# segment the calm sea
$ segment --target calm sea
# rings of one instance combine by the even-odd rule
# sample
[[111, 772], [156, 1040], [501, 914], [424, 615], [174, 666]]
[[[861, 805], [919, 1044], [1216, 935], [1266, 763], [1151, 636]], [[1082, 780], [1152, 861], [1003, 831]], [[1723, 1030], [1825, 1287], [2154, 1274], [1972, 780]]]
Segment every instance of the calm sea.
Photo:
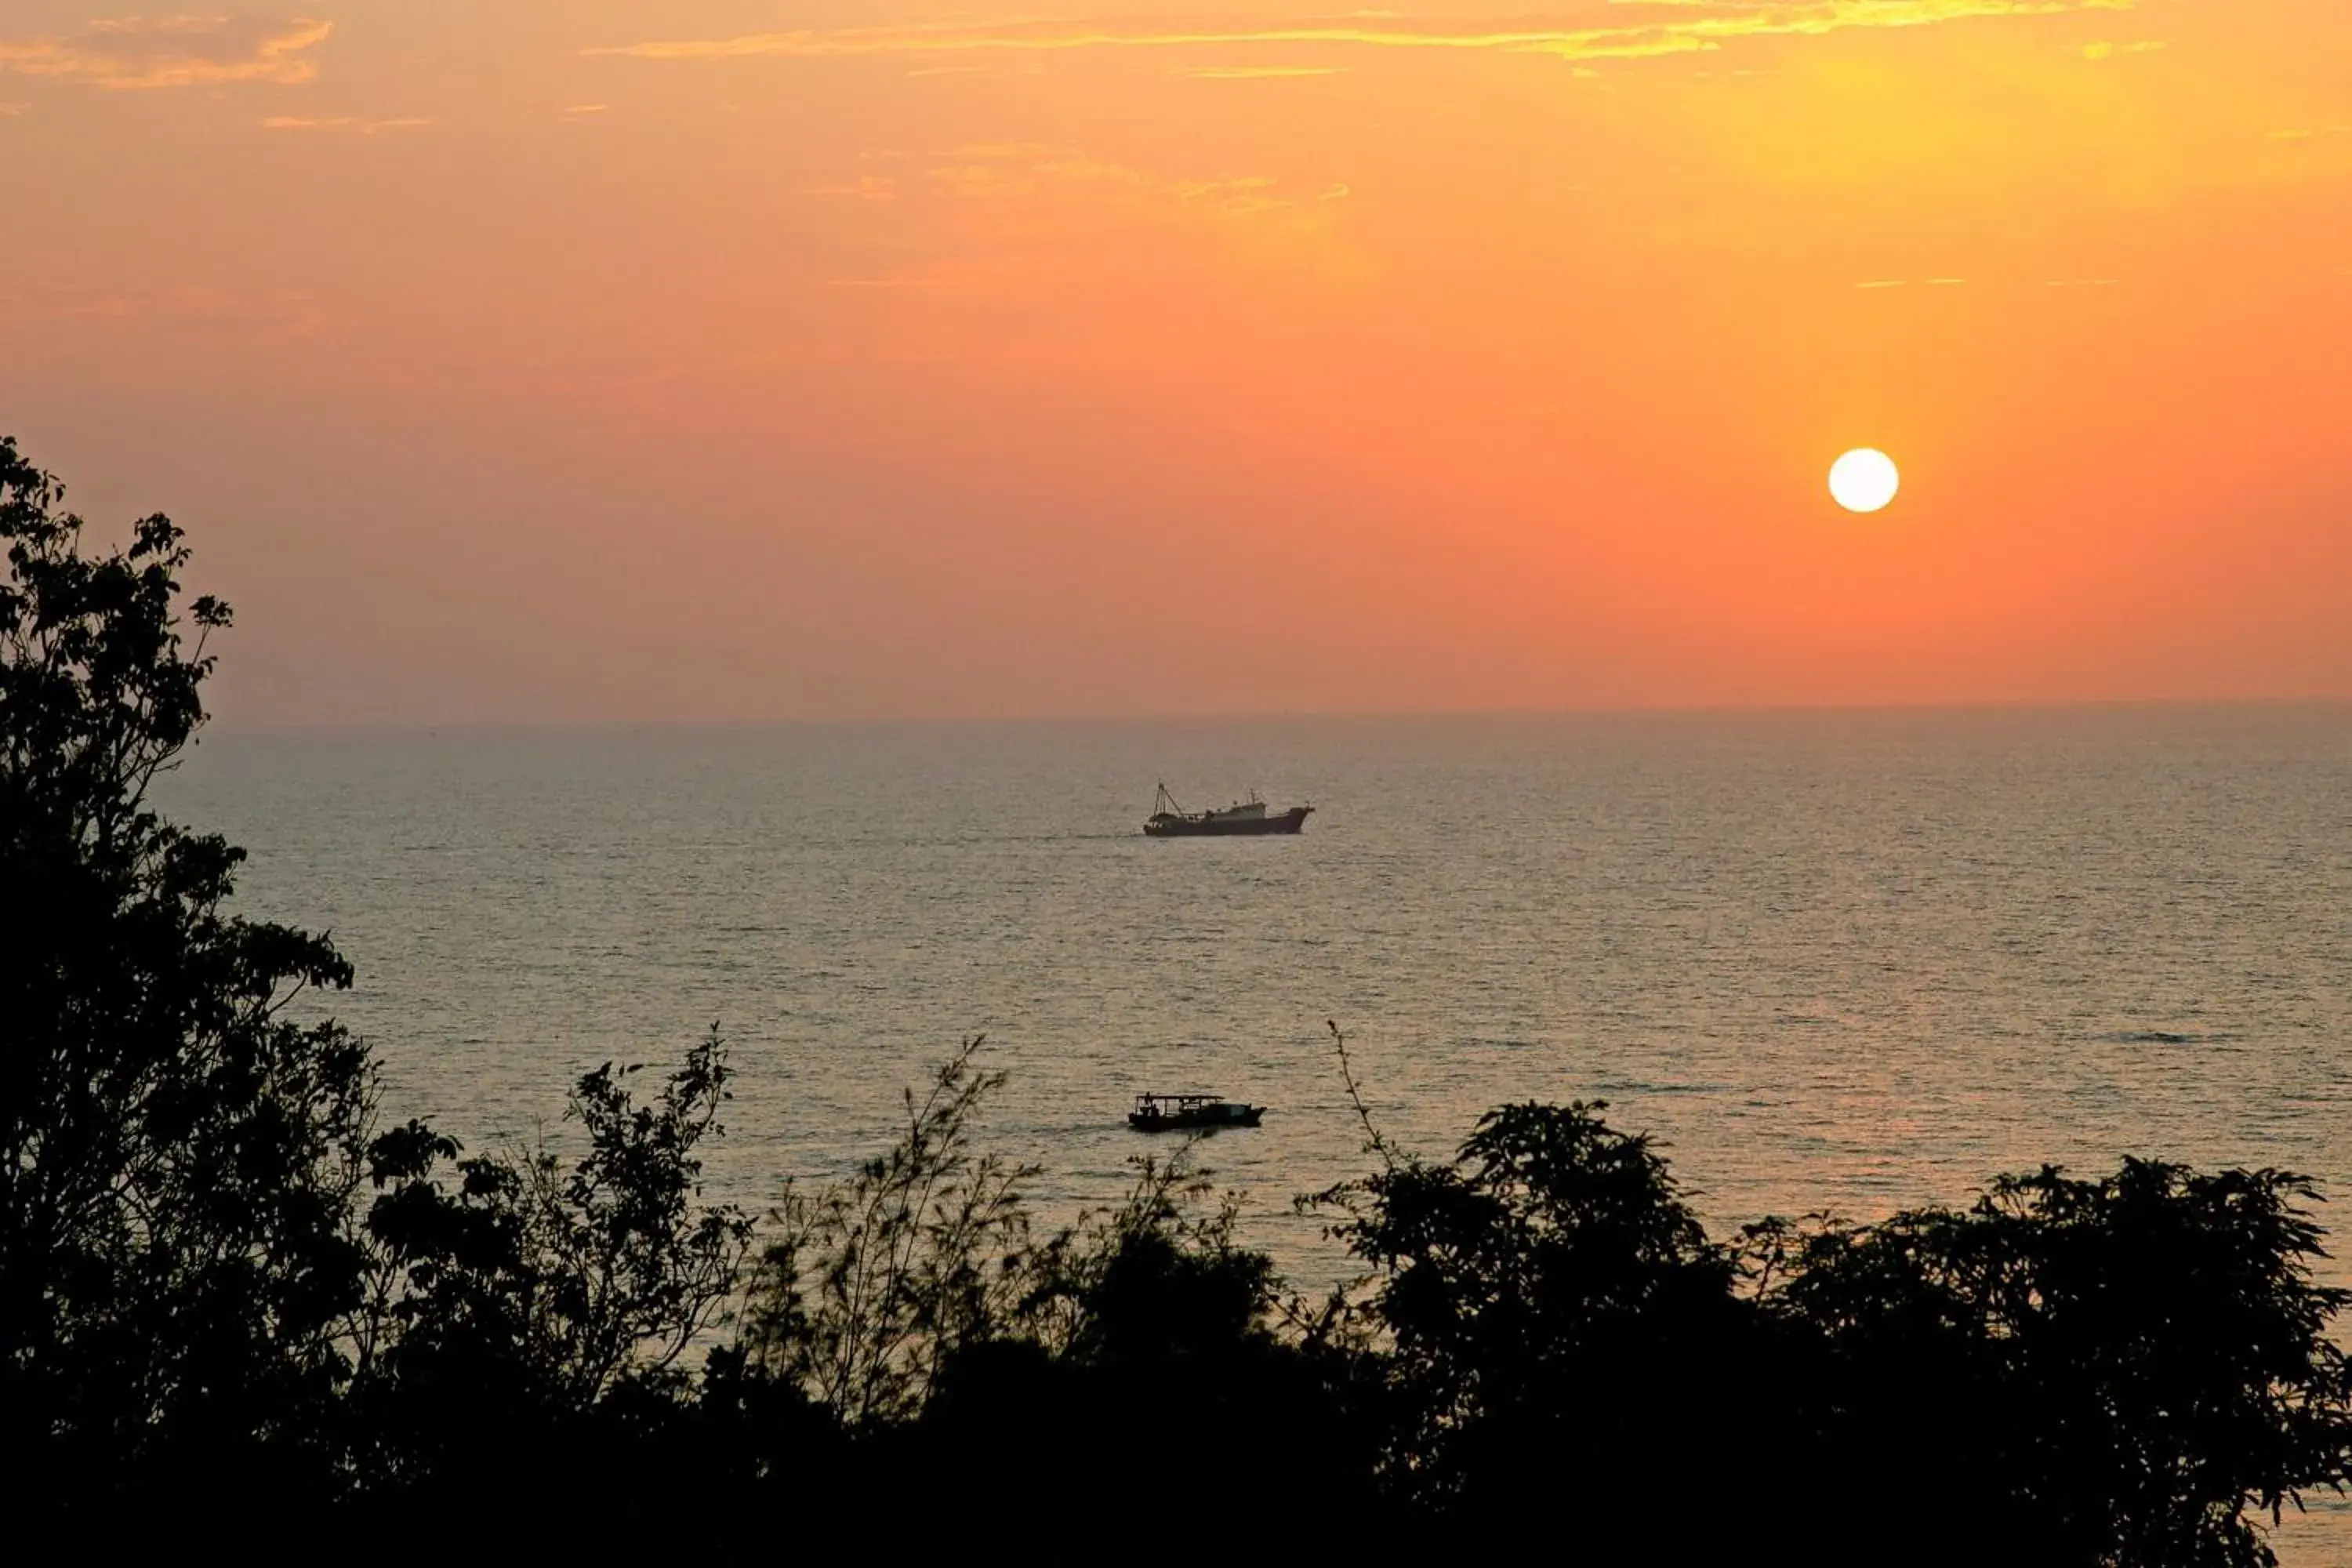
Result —
[[[1968, 1196], [1990, 1173], [2053, 1162], [2098, 1171], [2127, 1153], [2296, 1167], [2352, 1195], [2352, 708], [2260, 707], [1108, 724], [214, 734], [171, 786], [172, 807], [250, 847], [246, 910], [331, 931], [361, 974], [336, 1011], [381, 1048], [394, 1115], [425, 1114], [475, 1145], [518, 1143], [558, 1121], [569, 1077], [608, 1058], [664, 1062], [718, 1021], [741, 1076], [713, 1178], [728, 1196], [762, 1206], [783, 1178], [833, 1175], [889, 1139], [899, 1090], [971, 1033], [1011, 1079], [988, 1117], [994, 1147], [1043, 1163], [1039, 1205], [1051, 1214], [1116, 1198], [1147, 1142], [1121, 1120], [1137, 1091], [1204, 1089], [1271, 1106], [1262, 1131], [1217, 1135], [1201, 1152], [1296, 1283], [1320, 1289], [1345, 1266], [1288, 1199], [1366, 1168], [1324, 1026], [1339, 1021], [1383, 1129], [1419, 1152], [1446, 1152], [1485, 1108], [1511, 1100], [1606, 1099], [1613, 1122], [1657, 1134], [1713, 1223], [1831, 1207], [1854, 1218]], [[1318, 808], [1300, 838], [1156, 842], [1139, 835], [1159, 780], [1196, 806], [1247, 791]], [[2352, 1562], [2352, 1534], [2338, 1515], [2286, 1535], [2290, 1563]]]

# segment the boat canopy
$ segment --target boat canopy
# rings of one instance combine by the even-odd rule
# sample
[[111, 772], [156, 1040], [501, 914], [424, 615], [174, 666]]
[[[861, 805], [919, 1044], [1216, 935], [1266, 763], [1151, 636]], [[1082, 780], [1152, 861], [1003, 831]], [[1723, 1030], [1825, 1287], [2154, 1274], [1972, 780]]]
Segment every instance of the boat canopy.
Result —
[[1167, 789], [1163, 782], [1158, 785], [1154, 804], [1154, 817], [1172, 817], [1196, 821], [1265, 817], [1268, 809], [1255, 790], [1251, 791], [1247, 799], [1223, 808], [1213, 808], [1195, 813], [1187, 811]]

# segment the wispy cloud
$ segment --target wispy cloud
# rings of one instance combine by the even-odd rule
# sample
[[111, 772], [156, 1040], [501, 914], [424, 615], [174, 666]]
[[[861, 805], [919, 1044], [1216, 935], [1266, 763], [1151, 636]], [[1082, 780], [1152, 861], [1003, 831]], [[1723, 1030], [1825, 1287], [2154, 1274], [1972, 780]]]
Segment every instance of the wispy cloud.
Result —
[[950, 245], [944, 252], [873, 271], [825, 278], [822, 286], [846, 293], [935, 290], [958, 296], [1008, 291], [1032, 294], [1062, 287], [1084, 266], [1074, 238], [1111, 229], [1141, 230], [1216, 247], [1218, 255], [1323, 258], [1325, 266], [1348, 254], [1332, 231], [1351, 194], [1345, 184], [1295, 184], [1264, 174], [1205, 177], [1171, 176], [1093, 155], [1077, 147], [1011, 142], [966, 144], [906, 160], [907, 176], [888, 183], [867, 178], [810, 189], [806, 195], [887, 199], [929, 209]]
[[10, 118], [23, 116], [30, 111], [31, 104], [20, 101], [0, 102], [0, 118]]
[[2325, 127], [2273, 131], [2266, 134], [2270, 140], [2286, 142], [2301, 142], [2316, 140], [2323, 137], [2352, 134], [2352, 125], [2332, 125]]
[[568, 105], [561, 111], [565, 118], [583, 118], [608, 112], [611, 106], [606, 103], [598, 102]]
[[583, 54], [674, 61], [737, 59], [751, 58], [818, 58], [1093, 50], [1315, 46], [1539, 54], [1572, 60], [1645, 58], [1718, 49], [1729, 41], [1753, 37], [1822, 35], [1843, 29], [1915, 27], [1971, 19], [2134, 9], [2131, 0], [1621, 0], [1629, 16], [1643, 10], [1685, 16], [1607, 26], [1454, 29], [1440, 24], [1415, 25], [1372, 16], [1256, 28], [1179, 30], [1126, 29], [1114, 25], [1017, 21], [780, 32], [708, 39], [673, 39], [592, 47]]
[[0, 323], [12, 326], [114, 324], [177, 341], [301, 337], [316, 332], [326, 321], [325, 312], [310, 296], [302, 292], [236, 291], [193, 286], [121, 288], [86, 282], [62, 283], [0, 280]]
[[869, 202], [887, 202], [896, 199], [898, 182], [891, 176], [863, 174], [856, 180], [804, 188], [802, 195], [850, 199]]
[[1324, 77], [1346, 73], [1346, 68], [1331, 67], [1270, 67], [1202, 66], [1173, 68], [1171, 75], [1192, 79], [1224, 81]]
[[2169, 46], [2164, 40], [2143, 40], [2126, 43], [2095, 42], [2082, 46], [2081, 52], [2085, 58], [2094, 61], [2103, 61], [2121, 57], [2143, 55], [2162, 51]]
[[269, 19], [241, 17], [183, 16], [94, 20], [76, 34], [28, 38], [0, 38], [0, 71], [66, 80], [110, 89], [129, 90], [257, 82], [300, 83], [314, 79], [318, 68], [311, 53], [331, 32], [332, 23], [312, 18]]
[[1034, 143], [984, 143], [960, 147], [923, 173], [930, 191], [960, 199], [1034, 195], [1054, 190], [1091, 189], [1170, 214], [1229, 216], [1310, 208], [1345, 200], [1351, 194], [1345, 184], [1334, 184], [1312, 194], [1287, 188], [1272, 177], [1258, 175], [1210, 179], [1180, 179], [1154, 175], [1125, 164], [1099, 160], [1077, 150]]
[[935, 275], [912, 274], [900, 276], [825, 279], [822, 285], [828, 288], [868, 289], [890, 289], [936, 288], [943, 286], [948, 279]]
[[381, 132], [422, 127], [436, 123], [432, 119], [421, 117], [372, 119], [350, 116], [322, 117], [270, 116], [259, 121], [264, 128], [279, 131], [349, 131], [364, 136]]

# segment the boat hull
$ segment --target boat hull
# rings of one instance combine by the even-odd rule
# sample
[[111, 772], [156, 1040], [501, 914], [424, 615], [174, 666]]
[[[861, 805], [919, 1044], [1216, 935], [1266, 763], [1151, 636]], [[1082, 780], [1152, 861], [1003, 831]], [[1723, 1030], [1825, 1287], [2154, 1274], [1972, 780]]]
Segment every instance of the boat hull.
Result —
[[1265, 1108], [1256, 1106], [1225, 1105], [1156, 1115], [1130, 1111], [1129, 1118], [1129, 1126], [1140, 1131], [1202, 1131], [1234, 1127], [1255, 1128], [1260, 1125]]
[[1312, 806], [1299, 806], [1277, 815], [1271, 814], [1262, 817], [1205, 818], [1162, 815], [1152, 818], [1144, 825], [1145, 835], [1155, 837], [1296, 835], [1301, 832]]

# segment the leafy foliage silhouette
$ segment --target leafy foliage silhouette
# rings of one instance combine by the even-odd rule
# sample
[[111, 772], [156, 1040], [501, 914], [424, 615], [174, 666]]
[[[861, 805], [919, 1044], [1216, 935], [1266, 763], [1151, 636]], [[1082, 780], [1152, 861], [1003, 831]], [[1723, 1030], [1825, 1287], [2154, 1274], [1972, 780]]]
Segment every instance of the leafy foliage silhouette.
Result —
[[[374, 1438], [373, 1484], [463, 1491], [488, 1473], [509, 1484], [518, 1448], [559, 1453], [618, 1407], [658, 1414], [686, 1395], [691, 1382], [678, 1363], [732, 1295], [752, 1226], [734, 1206], [700, 1204], [700, 1140], [717, 1132], [729, 1075], [715, 1028], [647, 1106], [633, 1102], [625, 1081], [643, 1068], [605, 1064], [580, 1079], [566, 1116], [582, 1123], [588, 1147], [569, 1167], [544, 1145], [526, 1158], [458, 1157], [457, 1145], [414, 1121], [371, 1144], [371, 1180], [378, 1190], [367, 1209], [366, 1230], [375, 1247], [371, 1335], [359, 1366], [353, 1406], [367, 1415], [359, 1431]], [[455, 1162], [456, 1188], [445, 1191], [434, 1173], [442, 1163]]]
[[1895, 1454], [1958, 1480], [1993, 1505], [1977, 1530], [2042, 1543], [2055, 1562], [2253, 1564], [2273, 1561], [2257, 1523], [2319, 1489], [2343, 1489], [2352, 1426], [2352, 1377], [2327, 1331], [2347, 1294], [2313, 1282], [2312, 1265], [2326, 1256], [2308, 1206], [2318, 1197], [2307, 1178], [2271, 1169], [2202, 1174], [2161, 1163], [2128, 1159], [2113, 1176], [2074, 1180], [2054, 1168], [1998, 1180], [1970, 1209], [1907, 1213], [1874, 1226], [1752, 1226], [1748, 1241], [1767, 1316], [1814, 1337], [1811, 1397], [1845, 1432], [1840, 1459], [1864, 1475]]
[[1732, 1395], [1755, 1349], [1751, 1320], [1736, 1296], [1737, 1258], [1709, 1239], [1648, 1140], [1617, 1132], [1601, 1120], [1603, 1103], [1559, 1107], [1523, 1103], [1486, 1113], [1452, 1163], [1403, 1160], [1320, 1198], [1339, 1217], [1331, 1231], [1373, 1270], [1376, 1286], [1367, 1307], [1387, 1347], [1382, 1363], [1401, 1424], [1388, 1440], [1387, 1476], [1404, 1500], [1449, 1517], [1499, 1522], [1528, 1510], [1570, 1506], [1588, 1519], [1594, 1537], [1630, 1546], [1646, 1527], [1629, 1508], [1664, 1472], [1713, 1470], [1734, 1455], [1708, 1452], [1721, 1436], [1743, 1429]]
[[[1923, 1209], [1866, 1226], [1767, 1220], [1727, 1245], [1708, 1238], [1652, 1143], [1607, 1126], [1602, 1104], [1515, 1105], [1489, 1112], [1449, 1163], [1415, 1160], [1381, 1137], [1364, 1107], [1335, 1026], [1344, 1080], [1381, 1170], [1306, 1201], [1370, 1269], [1370, 1290], [1347, 1306], [1370, 1320], [1391, 1421], [1379, 1459], [1388, 1490], [1463, 1535], [1566, 1510], [1587, 1551], [1718, 1561], [1751, 1543], [1756, 1523], [1804, 1499], [1832, 1496], [1844, 1528], [1807, 1537], [1814, 1561], [1878, 1561], [1893, 1540], [1913, 1562], [2241, 1566], [2275, 1561], [2263, 1529], [2309, 1491], [2344, 1489], [2352, 1451], [2352, 1375], [2327, 1331], [2350, 1296], [2312, 1278], [2324, 1251], [2309, 1179], [2274, 1170], [2207, 1174], [2136, 1159], [2103, 1181], [2074, 1181], [2056, 1169], [2000, 1179], [1967, 1210]], [[1694, 1491], [1663, 1546], [1652, 1497], [1676, 1477]]]
[[168, 823], [147, 803], [155, 779], [183, 757], [205, 717], [200, 690], [215, 667], [205, 638], [232, 622], [227, 606], [207, 596], [182, 605], [188, 546], [166, 517], [142, 519], [123, 547], [91, 553], [58, 484], [0, 438], [0, 530], [10, 568], [0, 598], [0, 1488], [28, 1508], [101, 1508], [126, 1495], [239, 1515], [267, 1497], [281, 1510], [430, 1479], [446, 1457], [499, 1430], [493, 1409], [574, 1415], [658, 1384], [675, 1399], [678, 1356], [731, 1292], [748, 1223], [700, 1201], [695, 1144], [714, 1131], [728, 1071], [714, 1037], [645, 1109], [609, 1066], [581, 1079], [573, 1101], [588, 1149], [568, 1170], [551, 1155], [463, 1161], [453, 1194], [433, 1176], [459, 1149], [420, 1122], [377, 1130], [378, 1070], [367, 1047], [332, 1022], [300, 1022], [294, 1005], [305, 993], [349, 986], [352, 970], [325, 937], [228, 913], [241, 849]]
[[188, 747], [204, 716], [199, 689], [214, 667], [204, 639], [231, 622], [226, 605], [199, 597], [180, 616], [178, 575], [190, 558], [180, 531], [162, 515], [139, 521], [126, 547], [88, 555], [59, 487], [0, 438], [0, 527], [10, 570], [0, 596], [0, 1009], [7, 1032], [0, 1104], [0, 1413], [25, 1495], [52, 1495], [101, 1471], [128, 1489], [200, 1494], [212, 1477], [276, 1467], [289, 1480], [316, 1477], [328, 1458], [307, 1442], [339, 1389], [363, 1247], [350, 1201], [360, 1181], [374, 1078], [366, 1053], [339, 1027], [290, 1022], [286, 1004], [304, 989], [347, 987], [352, 969], [324, 937], [226, 913], [241, 850], [165, 823], [146, 803], [151, 785]]
[[924, 1100], [905, 1093], [906, 1131], [887, 1152], [865, 1163], [851, 1180], [814, 1194], [789, 1188], [750, 1286], [739, 1345], [750, 1371], [793, 1384], [851, 1426], [908, 1418], [920, 1412], [942, 1365], [961, 1346], [999, 1334], [1023, 1291], [1030, 1230], [1020, 1190], [1037, 1170], [971, 1152], [972, 1121], [978, 1106], [1003, 1079], [974, 1067], [984, 1039], [975, 1036], [939, 1068]]

